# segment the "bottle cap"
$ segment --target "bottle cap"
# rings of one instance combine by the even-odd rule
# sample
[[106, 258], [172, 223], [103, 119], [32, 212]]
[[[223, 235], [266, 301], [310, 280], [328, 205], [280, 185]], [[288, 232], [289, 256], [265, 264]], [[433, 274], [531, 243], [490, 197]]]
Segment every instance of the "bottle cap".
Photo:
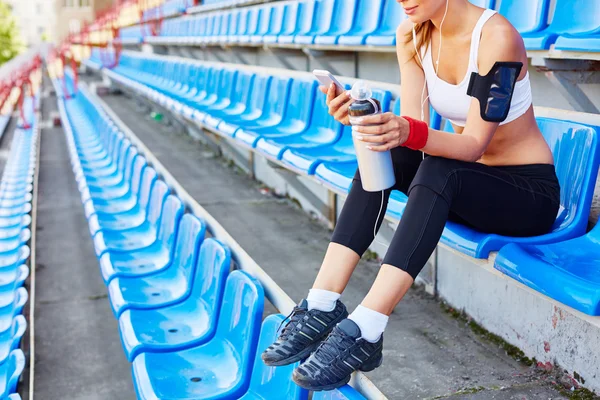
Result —
[[372, 92], [369, 86], [365, 81], [361, 80], [358, 80], [353, 86], [351, 92], [351, 97], [355, 100], [365, 100], [371, 98], [372, 94]]

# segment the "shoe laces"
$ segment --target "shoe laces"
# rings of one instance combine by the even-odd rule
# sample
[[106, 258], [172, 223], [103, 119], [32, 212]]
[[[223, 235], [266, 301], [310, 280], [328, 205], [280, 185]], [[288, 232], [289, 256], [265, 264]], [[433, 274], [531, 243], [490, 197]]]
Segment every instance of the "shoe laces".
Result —
[[[290, 334], [294, 333], [299, 330], [298, 323], [303, 319], [306, 314], [307, 310], [298, 307], [294, 307], [293, 311], [279, 324], [278, 332], [281, 331], [280, 339], [286, 339]], [[284, 325], [289, 319], [289, 321], [284, 327]], [[283, 331], [281, 329], [283, 325]]]
[[315, 357], [319, 361], [323, 361], [328, 363], [341, 356], [344, 352], [354, 345], [355, 341], [353, 338], [347, 335], [340, 330], [336, 328], [330, 334], [325, 341], [323, 341], [315, 353]]

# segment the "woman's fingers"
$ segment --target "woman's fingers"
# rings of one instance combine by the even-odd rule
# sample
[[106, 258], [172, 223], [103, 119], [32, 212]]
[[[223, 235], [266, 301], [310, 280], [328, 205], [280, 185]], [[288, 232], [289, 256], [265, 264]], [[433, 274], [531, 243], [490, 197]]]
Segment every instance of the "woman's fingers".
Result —
[[395, 121], [392, 120], [385, 123], [379, 125], [365, 126], [357, 126], [354, 128], [355, 132], [367, 135], [380, 135], [380, 136], [397, 128]]
[[382, 145], [375, 145], [367, 146], [368, 149], [374, 151], [382, 152], [387, 151], [393, 148], [393, 146], [391, 142], [389, 142]]
[[335, 99], [336, 95], [336, 93], [335, 84], [332, 83], [329, 87], [327, 91], [327, 95], [326, 102], [327, 106], [330, 106], [331, 102]]
[[351, 99], [345, 103], [340, 107], [339, 107], [335, 113], [334, 118], [338, 120], [345, 118], [347, 116], [349, 107], [351, 106], [354, 100], [352, 99]]
[[332, 99], [328, 106], [331, 108], [336, 108], [336, 109], [341, 107], [352, 100], [349, 94], [349, 92], [343, 92], [342, 94]]
[[394, 133], [387, 133], [385, 134], [374, 135], [364, 136], [360, 136], [359, 139], [360, 140], [364, 142], [377, 144], [386, 143], [394, 139], [395, 139], [395, 137]]
[[321, 85], [318, 87], [321, 92], [326, 95], [327, 95], [329, 91], [329, 87], [327, 86], [323, 86]]
[[372, 125], [383, 124], [388, 122], [393, 119], [396, 115], [390, 112], [386, 112], [388, 113], [379, 114], [375, 114], [363, 117], [362, 116], [358, 122], [362, 125]]

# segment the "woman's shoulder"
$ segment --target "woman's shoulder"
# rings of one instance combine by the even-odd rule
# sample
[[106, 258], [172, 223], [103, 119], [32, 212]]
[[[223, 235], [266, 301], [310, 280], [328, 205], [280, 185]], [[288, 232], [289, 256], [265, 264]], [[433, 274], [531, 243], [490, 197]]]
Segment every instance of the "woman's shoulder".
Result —
[[481, 37], [479, 48], [479, 62], [480, 68], [484, 71], [488, 70], [497, 61], [523, 61], [526, 65], [527, 59], [527, 55], [523, 40], [520, 34], [506, 18], [499, 14], [494, 14], [483, 27]]
[[412, 35], [413, 24], [410, 20], [406, 19], [397, 27], [396, 32], [396, 48], [399, 58], [404, 61], [408, 61], [414, 57], [414, 46], [412, 41], [409, 36]]
[[519, 56], [521, 52], [525, 53], [525, 50], [523, 40], [521, 36], [514, 26], [503, 16], [497, 13], [496, 13], [485, 23], [482, 29], [480, 47], [481, 49], [486, 50], [497, 51], [501, 53], [509, 52]]

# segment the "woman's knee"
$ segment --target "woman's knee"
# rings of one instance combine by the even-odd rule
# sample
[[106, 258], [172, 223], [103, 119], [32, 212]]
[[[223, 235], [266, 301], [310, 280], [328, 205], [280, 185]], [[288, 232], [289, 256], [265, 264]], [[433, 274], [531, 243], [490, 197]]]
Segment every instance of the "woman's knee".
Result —
[[409, 191], [418, 186], [423, 186], [428, 188], [439, 194], [448, 188], [448, 184], [453, 180], [456, 172], [461, 166], [461, 161], [440, 157], [429, 156], [425, 158], [421, 164], [409, 189]]

